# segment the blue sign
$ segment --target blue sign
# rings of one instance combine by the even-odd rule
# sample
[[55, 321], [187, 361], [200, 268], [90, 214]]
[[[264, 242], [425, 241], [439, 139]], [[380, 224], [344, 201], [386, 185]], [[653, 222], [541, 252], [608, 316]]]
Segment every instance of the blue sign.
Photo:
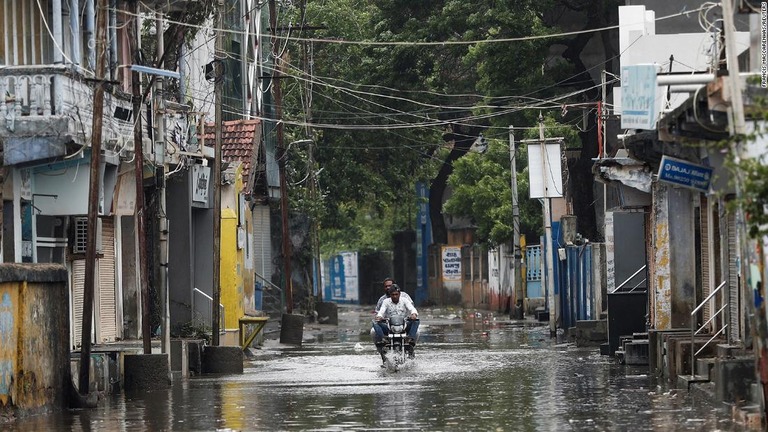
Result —
[[658, 179], [665, 182], [676, 185], [690, 188], [704, 192], [708, 192], [712, 176], [712, 168], [695, 164], [679, 159], [663, 156], [660, 165], [658, 175]]
[[416, 187], [416, 192], [419, 199], [419, 206], [417, 212], [416, 235], [417, 233], [417, 249], [416, 253], [417, 267], [417, 285], [414, 299], [417, 305], [423, 305], [428, 299], [428, 252], [431, 241], [431, 224], [429, 216], [429, 188], [424, 182], [417, 182]]
[[656, 66], [652, 65], [637, 65], [622, 67], [621, 81], [622, 85], [621, 94], [621, 129], [636, 129], [651, 130], [655, 129], [656, 118], [658, 109], [655, 100], [657, 89], [657, 83]]

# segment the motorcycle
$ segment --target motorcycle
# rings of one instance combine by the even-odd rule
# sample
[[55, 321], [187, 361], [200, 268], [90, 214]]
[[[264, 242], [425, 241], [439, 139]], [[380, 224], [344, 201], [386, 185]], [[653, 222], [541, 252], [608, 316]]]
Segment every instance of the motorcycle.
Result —
[[380, 352], [382, 358], [383, 366], [389, 370], [398, 371], [405, 365], [407, 361], [415, 358], [412, 346], [406, 342], [407, 336], [406, 330], [407, 324], [405, 317], [399, 316], [394, 316], [387, 319], [387, 323], [389, 328], [389, 332], [384, 339], [384, 345]]

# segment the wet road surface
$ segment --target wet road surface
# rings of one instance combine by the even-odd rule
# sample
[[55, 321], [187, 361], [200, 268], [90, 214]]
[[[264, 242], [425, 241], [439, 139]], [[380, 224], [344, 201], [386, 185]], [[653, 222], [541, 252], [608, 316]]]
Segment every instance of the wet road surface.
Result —
[[177, 381], [169, 391], [115, 396], [91, 410], [75, 410], [18, 421], [10, 430], [112, 431], [321, 430], [538, 431], [735, 431], [743, 429], [730, 421], [730, 411], [726, 406], [657, 385], [647, 374], [647, 367], [632, 368], [619, 365], [609, 357], [600, 356], [598, 348], [580, 348], [550, 338], [548, 328], [532, 321], [510, 321], [484, 313], [481, 317], [461, 311], [439, 310], [423, 311], [415, 360], [396, 373], [383, 368], [368, 333], [370, 317], [358, 308], [339, 308], [339, 326], [307, 325], [303, 347], [283, 346], [268, 337], [254, 360], [247, 362], [243, 376], [206, 376]]

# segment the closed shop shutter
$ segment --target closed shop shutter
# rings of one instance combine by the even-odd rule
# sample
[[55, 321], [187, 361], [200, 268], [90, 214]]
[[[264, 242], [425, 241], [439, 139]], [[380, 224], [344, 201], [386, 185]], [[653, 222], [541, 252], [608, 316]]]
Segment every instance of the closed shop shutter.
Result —
[[[710, 257], [710, 243], [708, 235], [709, 217], [707, 199], [702, 196], [700, 200], [700, 226], [701, 248], [701, 254], [700, 258], [701, 272], [702, 299], [698, 300], [697, 303], [703, 299], [708, 297], [712, 290], [711, 283], [709, 255]], [[703, 306], [703, 322], [709, 321], [712, 313], [711, 300]]]
[[98, 325], [96, 329], [97, 342], [111, 342], [116, 340], [117, 336], [117, 330], [115, 274], [114, 220], [111, 218], [102, 218], [102, 257], [98, 259], [98, 309]]
[[739, 268], [737, 258], [739, 256], [738, 235], [735, 216], [732, 212], [727, 215], [728, 247], [726, 254], [728, 261], [729, 315], [730, 313], [729, 327], [731, 338], [731, 342], [742, 341], [742, 331], [739, 318], [740, 306]]
[[71, 339], [73, 347], [77, 347], [81, 346], [82, 319], [83, 307], [84, 284], [85, 272], [85, 260], [73, 260], [72, 267], [71, 300], [72, 332]]
[[268, 206], [255, 206], [252, 212], [253, 218], [253, 230], [254, 248], [253, 248], [255, 272], [257, 273], [256, 282], [260, 282], [264, 283], [258, 276], [270, 280], [273, 270], [272, 261], [271, 240], [270, 211]]

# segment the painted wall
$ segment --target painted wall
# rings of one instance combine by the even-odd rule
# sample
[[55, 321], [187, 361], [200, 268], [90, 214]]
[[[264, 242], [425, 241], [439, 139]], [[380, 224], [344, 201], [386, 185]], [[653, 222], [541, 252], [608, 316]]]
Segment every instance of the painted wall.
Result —
[[24, 415], [55, 409], [65, 409], [68, 404], [68, 394], [71, 377], [69, 371], [69, 309], [66, 268], [60, 265], [48, 264], [0, 264], [0, 414], [11, 414]]
[[690, 326], [690, 312], [693, 308], [695, 288], [695, 259], [693, 215], [693, 209], [691, 192], [687, 190], [668, 186], [662, 183], [654, 183], [652, 191], [653, 195], [653, 203], [651, 219], [653, 224], [652, 231], [653, 265], [650, 273], [651, 311], [652, 326], [658, 330], [677, 328], [686, 328]]
[[249, 207], [246, 203], [242, 194], [244, 183], [241, 163], [230, 167], [225, 173], [225, 177], [233, 182], [222, 187], [220, 278], [221, 294], [221, 302], [224, 306], [224, 327], [228, 333], [225, 343], [231, 345], [238, 343], [239, 319], [249, 313], [255, 312], [253, 260], [250, 250], [252, 246], [252, 217]]
[[221, 255], [220, 274], [221, 302], [224, 306], [224, 328], [228, 330], [238, 329], [238, 321], [244, 314], [243, 300], [244, 296], [243, 290], [242, 269], [237, 247], [237, 214], [233, 209], [224, 208], [221, 214], [221, 242], [220, 247]]
[[359, 271], [358, 252], [342, 252], [323, 261], [323, 267], [324, 301], [343, 303], [352, 303], [356, 304], [360, 302], [359, 289]]

